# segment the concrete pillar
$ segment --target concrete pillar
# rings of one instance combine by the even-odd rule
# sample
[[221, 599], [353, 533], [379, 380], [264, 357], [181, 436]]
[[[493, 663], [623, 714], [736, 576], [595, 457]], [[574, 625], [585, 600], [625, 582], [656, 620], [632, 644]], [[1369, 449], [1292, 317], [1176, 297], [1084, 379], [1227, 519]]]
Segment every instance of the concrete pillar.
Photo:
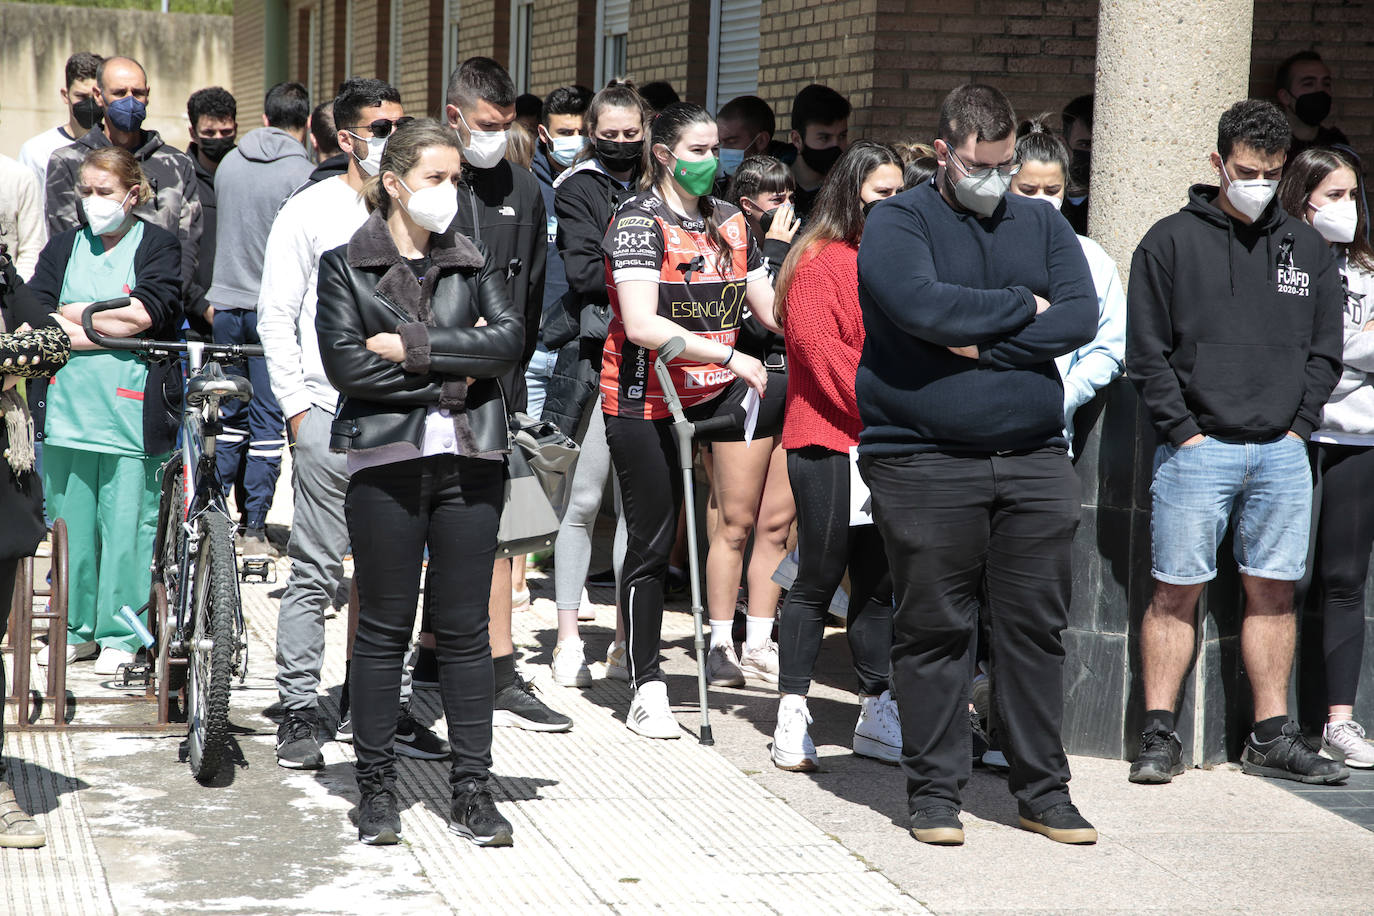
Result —
[[[1089, 233], [1113, 256], [1126, 283], [1133, 250], [1152, 223], [1184, 206], [1189, 184], [1217, 181], [1207, 157], [1215, 148], [1217, 120], [1225, 109], [1248, 94], [1253, 0], [1102, 0], [1099, 16]], [[1101, 410], [1081, 447], [1077, 467], [1083, 482], [1084, 514], [1076, 544], [1074, 601], [1067, 633], [1065, 742], [1071, 751], [1133, 758], [1144, 709], [1139, 659], [1140, 622], [1153, 590], [1150, 559], [1150, 487], [1155, 436], [1128, 380], [1118, 380], [1093, 403]], [[1212, 765], [1237, 756], [1250, 722], [1250, 696], [1239, 659], [1240, 589], [1228, 539], [1221, 551], [1222, 569], [1201, 600], [1197, 661], [1184, 685], [1177, 713], [1186, 764]]]

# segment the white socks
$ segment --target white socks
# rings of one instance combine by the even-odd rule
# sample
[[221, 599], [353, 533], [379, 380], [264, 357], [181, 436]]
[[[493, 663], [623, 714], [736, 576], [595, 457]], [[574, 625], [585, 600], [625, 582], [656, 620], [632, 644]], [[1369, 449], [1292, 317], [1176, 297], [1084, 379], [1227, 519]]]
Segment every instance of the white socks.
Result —
[[721, 645], [733, 648], [732, 630], [733, 626], [733, 620], [726, 620], [722, 621], [710, 620], [711, 644], [712, 648]]
[[759, 649], [764, 647], [771, 635], [774, 624], [774, 617], [767, 618], [748, 616], [746, 620], [747, 628], [746, 633], [745, 650]]

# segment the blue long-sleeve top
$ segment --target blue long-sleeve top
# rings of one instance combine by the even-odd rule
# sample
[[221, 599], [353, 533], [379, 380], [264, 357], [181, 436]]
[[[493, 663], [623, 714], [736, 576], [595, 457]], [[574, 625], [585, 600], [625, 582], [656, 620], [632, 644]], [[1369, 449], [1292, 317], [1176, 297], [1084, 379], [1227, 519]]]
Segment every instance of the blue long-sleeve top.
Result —
[[[1088, 344], [1098, 331], [1098, 305], [1090, 271], [1076, 236], [1065, 219], [1041, 202], [1008, 196], [986, 220], [948, 203], [932, 183], [920, 185], [871, 210], [859, 250], [860, 299], [866, 336], [856, 378], [856, 395], [863, 425], [859, 452], [874, 456], [895, 456], [931, 451], [976, 455], [1020, 451], [1051, 445], [1064, 446], [1064, 388], [1054, 359]], [[955, 354], [948, 348], [977, 345], [978, 359]], [[1037, 316], [1036, 294], [1052, 304]]]

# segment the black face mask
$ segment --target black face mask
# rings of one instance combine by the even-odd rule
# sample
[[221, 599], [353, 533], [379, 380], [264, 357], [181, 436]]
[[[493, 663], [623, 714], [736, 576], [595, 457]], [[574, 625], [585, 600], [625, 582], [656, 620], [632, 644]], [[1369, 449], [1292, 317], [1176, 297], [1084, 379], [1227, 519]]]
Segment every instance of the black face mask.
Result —
[[229, 137], [227, 138], [201, 138], [196, 141], [198, 148], [210, 161], [218, 163], [235, 147], [235, 138]]
[[826, 175], [843, 154], [843, 150], [837, 146], [820, 149], [816, 149], [805, 145], [801, 148], [800, 155], [806, 165], [819, 174]]
[[1076, 189], [1087, 190], [1090, 181], [1092, 150], [1073, 150], [1071, 154], [1069, 177], [1072, 184]]
[[78, 124], [84, 129], [88, 131], [103, 119], [103, 109], [93, 96], [88, 96], [72, 105], [72, 114]]
[[869, 218], [874, 207], [887, 198], [878, 198], [862, 204], [862, 212], [865, 219]]
[[1327, 92], [1318, 90], [1295, 97], [1294, 111], [1299, 120], [1311, 127], [1318, 127], [1329, 114], [1332, 106], [1332, 96]]
[[758, 220], [762, 232], [766, 235], [770, 230], [779, 207], [760, 212]]
[[643, 140], [627, 141], [613, 141], [596, 137], [594, 144], [596, 156], [609, 171], [622, 172], [631, 170], [642, 160]]

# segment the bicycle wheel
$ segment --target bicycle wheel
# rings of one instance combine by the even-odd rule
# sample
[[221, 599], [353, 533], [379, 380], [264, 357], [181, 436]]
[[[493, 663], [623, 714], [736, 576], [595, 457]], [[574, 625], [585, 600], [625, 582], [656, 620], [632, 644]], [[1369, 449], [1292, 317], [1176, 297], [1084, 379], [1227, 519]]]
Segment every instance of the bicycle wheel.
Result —
[[200, 782], [210, 781], [219, 770], [227, 742], [229, 695], [235, 645], [234, 624], [239, 598], [231, 526], [227, 517], [211, 510], [202, 517], [202, 536], [197, 555], [191, 609], [193, 622], [189, 642], [188, 677], [186, 690], [188, 722], [188, 760], [193, 773]]
[[[174, 457], [163, 466], [164, 481], [159, 509], [156, 548], [153, 571], [153, 592], [150, 608], [157, 609], [164, 604], [168, 610], [168, 620], [174, 620], [180, 599], [181, 589], [179, 581], [185, 542], [182, 523], [184, 515], [183, 500], [182, 468], [178, 455]], [[154, 631], [158, 644], [159, 660], [158, 677], [167, 679], [169, 693], [177, 693], [186, 684], [186, 670], [183, 665], [166, 663], [168, 658], [167, 645], [175, 635], [169, 629], [157, 625], [162, 621], [150, 614], [150, 624], [157, 627]]]

